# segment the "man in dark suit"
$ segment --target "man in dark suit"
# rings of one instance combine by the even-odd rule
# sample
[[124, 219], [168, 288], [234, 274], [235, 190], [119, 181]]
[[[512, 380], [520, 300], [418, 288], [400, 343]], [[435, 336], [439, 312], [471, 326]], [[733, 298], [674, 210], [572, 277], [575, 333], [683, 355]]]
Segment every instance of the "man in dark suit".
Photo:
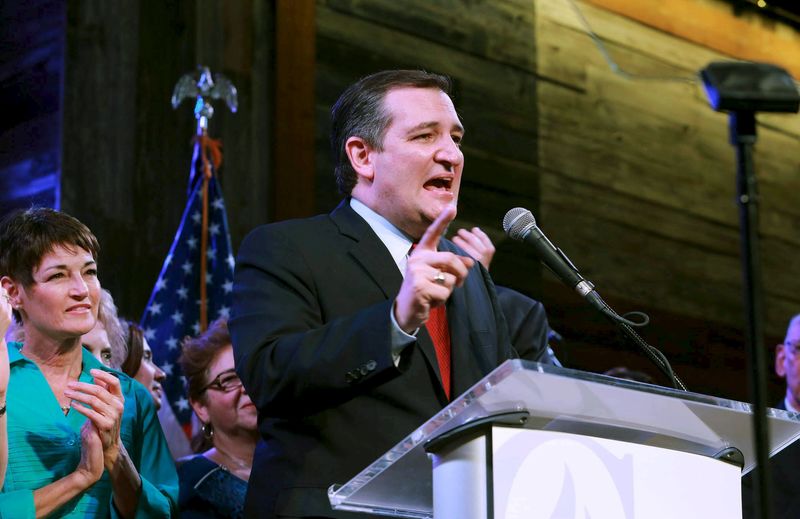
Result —
[[[800, 517], [800, 458], [800, 443], [794, 442], [771, 458], [769, 462], [772, 498], [772, 510], [774, 519], [792, 519]], [[786, 380], [786, 392], [784, 398], [774, 407], [800, 414], [800, 313], [792, 318], [788, 326], [784, 342], [775, 347], [775, 373]], [[743, 477], [743, 519], [757, 518], [757, 504], [752, 496], [753, 473]]]
[[419, 71], [388, 71], [368, 76], [347, 89], [332, 109], [332, 141], [338, 187], [347, 196], [331, 214], [268, 225], [256, 229], [243, 242], [237, 259], [231, 329], [237, 371], [259, 411], [259, 428], [264, 441], [257, 447], [246, 503], [247, 517], [367, 517], [332, 511], [325, 492], [331, 484], [346, 482], [512, 354], [506, 328], [488, 272], [441, 236], [454, 217], [464, 160], [460, 144], [464, 131], [449, 96], [447, 78]]

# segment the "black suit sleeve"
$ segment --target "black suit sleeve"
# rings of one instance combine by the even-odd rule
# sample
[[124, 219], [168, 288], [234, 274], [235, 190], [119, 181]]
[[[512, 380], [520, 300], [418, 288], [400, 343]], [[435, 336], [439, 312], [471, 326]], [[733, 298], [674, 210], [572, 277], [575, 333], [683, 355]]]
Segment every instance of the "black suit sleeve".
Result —
[[[797, 489], [800, 478], [797, 473], [800, 466], [800, 444], [796, 441], [769, 459], [772, 503], [772, 519], [796, 519], [800, 513], [800, 494]], [[760, 507], [754, 495], [756, 478], [758, 473], [757, 466], [754, 470], [742, 477], [742, 493], [743, 519], [758, 519]], [[783, 399], [775, 405], [776, 409], [786, 409], [785, 403]]]
[[553, 364], [553, 357], [548, 349], [548, 336], [550, 329], [545, 310], [542, 303], [512, 289], [501, 286], [496, 286], [499, 304], [505, 316], [508, 327], [511, 344], [521, 359], [535, 361], [548, 364]]
[[331, 290], [319, 287], [333, 274], [316, 272], [321, 268], [319, 254], [312, 258], [297, 236], [284, 226], [272, 225], [258, 228], [247, 237], [240, 247], [234, 279], [232, 318], [230, 324], [237, 370], [251, 398], [263, 414], [276, 417], [289, 417], [335, 406], [357, 394], [359, 386], [399, 374], [390, 354], [390, 312], [392, 301], [376, 296], [374, 302], [348, 314], [332, 317], [325, 315], [333, 304], [323, 298], [339, 297], [345, 305], [352, 294], [330, 294]]

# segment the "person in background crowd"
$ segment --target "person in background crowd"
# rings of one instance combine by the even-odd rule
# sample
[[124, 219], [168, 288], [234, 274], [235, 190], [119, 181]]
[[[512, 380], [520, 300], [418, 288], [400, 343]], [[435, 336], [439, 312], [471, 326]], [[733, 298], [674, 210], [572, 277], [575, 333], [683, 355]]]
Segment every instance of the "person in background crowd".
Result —
[[250, 233], [240, 247], [236, 264], [230, 325], [237, 371], [258, 410], [262, 441], [257, 445], [245, 513], [253, 517], [349, 517], [364, 519], [368, 516], [332, 511], [327, 495], [329, 485], [346, 482], [508, 358], [513, 356], [506, 326], [489, 274], [442, 235], [455, 216], [464, 163], [461, 143], [464, 131], [449, 94], [450, 82], [446, 77], [421, 71], [400, 71], [373, 73], [347, 88], [331, 110], [331, 140], [337, 184], [345, 198], [330, 214], [262, 226]]
[[167, 375], [155, 362], [152, 350], [140, 326], [135, 323], [121, 319], [120, 324], [122, 328], [122, 345], [121, 350], [125, 353], [116, 367], [138, 381], [149, 390], [158, 411], [158, 417], [171, 454], [174, 460], [192, 453], [185, 431], [173, 412], [163, 386]]
[[800, 313], [790, 320], [783, 343], [779, 344], [775, 347], [775, 373], [786, 381], [786, 390], [783, 400], [776, 405], [777, 409], [782, 409], [796, 413], [800, 413]]
[[142, 384], [150, 393], [157, 410], [162, 407], [163, 389], [162, 384], [166, 378], [164, 371], [154, 362], [152, 351], [139, 324], [128, 321], [123, 321], [123, 338], [125, 342], [126, 357], [122, 362], [119, 369]]
[[98, 318], [94, 328], [82, 337], [82, 344], [104, 365], [118, 369], [126, 355], [126, 348], [116, 306], [109, 291], [101, 288], [100, 304], [98, 310]]
[[256, 408], [245, 391], [235, 371], [231, 341], [225, 320], [216, 320], [201, 336], [184, 340], [182, 354], [179, 361], [186, 379], [188, 397], [193, 409], [202, 424], [202, 431], [193, 446], [199, 454], [179, 460], [180, 497], [179, 507], [183, 519], [218, 518], [239, 518], [243, 516], [244, 499], [252, 465], [253, 455], [258, 438]]
[[8, 296], [3, 288], [0, 285], [0, 489], [4, 483], [8, 457], [7, 425], [6, 410], [6, 395], [9, 378], [9, 364], [7, 344], [5, 337], [12, 322], [12, 312]]
[[148, 393], [128, 377], [101, 364], [81, 344], [81, 338], [95, 326], [101, 291], [97, 270], [98, 242], [87, 226], [67, 214], [47, 208], [34, 208], [13, 213], [0, 221], [0, 284], [8, 296], [14, 318], [24, 328], [24, 343], [11, 342], [8, 346], [10, 373], [7, 396], [9, 458], [5, 483], [0, 494], [0, 509], [5, 517], [42, 517], [53, 513], [61, 517], [109, 517], [113, 513], [122, 517], [172, 517], [176, 510], [177, 475]]
[[[506, 319], [511, 343], [519, 358], [558, 366], [562, 366], [549, 344], [551, 338], [560, 336], [551, 329], [542, 303], [510, 288], [496, 285], [497, 298]], [[496, 250], [489, 236], [477, 226], [470, 229], [459, 229], [452, 239], [454, 243], [483, 265], [488, 271]]]
[[[800, 444], [796, 441], [771, 458], [769, 463], [770, 471], [773, 519], [795, 519], [800, 516], [800, 493], [797, 489], [800, 485]], [[791, 319], [788, 325], [784, 341], [775, 347], [775, 357], [774, 370], [778, 377], [785, 379], [786, 389], [782, 399], [774, 407], [794, 413], [800, 413], [800, 313]], [[758, 517], [757, 504], [753, 498], [753, 481], [755, 470], [742, 478], [743, 518], [749, 519]]]

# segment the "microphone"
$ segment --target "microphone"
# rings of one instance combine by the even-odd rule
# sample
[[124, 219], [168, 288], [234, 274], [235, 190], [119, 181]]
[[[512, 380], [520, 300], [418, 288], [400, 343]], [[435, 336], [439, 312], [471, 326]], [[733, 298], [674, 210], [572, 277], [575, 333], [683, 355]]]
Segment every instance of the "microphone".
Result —
[[642, 322], [636, 323], [620, 316], [606, 304], [595, 290], [594, 285], [583, 277], [575, 266], [563, 252], [552, 243], [536, 225], [535, 219], [529, 210], [517, 207], [508, 211], [503, 220], [503, 227], [507, 235], [513, 239], [532, 245], [542, 263], [564, 283], [574, 289], [594, 307], [620, 326], [625, 333], [659, 368], [670, 380], [675, 388], [686, 390], [686, 386], [674, 373], [668, 361], [660, 351], [647, 343], [633, 330], [632, 326], [645, 326], [649, 321], [649, 317], [641, 312], [631, 312], [625, 315], [637, 314], [643, 317]]
[[575, 290], [593, 306], [605, 314], [608, 310], [607, 306], [594, 289], [594, 285], [583, 277], [575, 266], [563, 252], [563, 251], [555, 246], [536, 225], [535, 219], [531, 212], [524, 208], [517, 207], [508, 211], [503, 220], [503, 227], [506, 233], [510, 238], [532, 245], [538, 257], [546, 267], [564, 283]]

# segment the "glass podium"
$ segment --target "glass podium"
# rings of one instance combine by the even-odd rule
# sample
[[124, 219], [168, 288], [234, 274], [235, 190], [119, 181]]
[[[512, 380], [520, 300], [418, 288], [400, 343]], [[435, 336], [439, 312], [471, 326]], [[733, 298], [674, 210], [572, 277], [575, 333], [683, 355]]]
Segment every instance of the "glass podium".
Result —
[[[490, 439], [495, 428], [494, 443], [507, 442], [509, 435], [498, 430], [512, 427], [516, 432], [528, 431], [537, 435], [525, 440], [539, 446], [565, 445], [564, 440], [585, 440], [610, 442], [602, 452], [614, 452], [621, 444], [635, 450], [618, 456], [623, 460], [638, 459], [638, 450], [645, 449], [642, 460], [649, 460], [647, 452], [661, 456], [646, 463], [659, 464], [666, 454], [676, 463], [713, 460], [711, 464], [728, 467], [726, 474], [736, 474], [735, 499], [740, 504], [738, 478], [753, 469], [755, 462], [751, 428], [751, 406], [745, 403], [522, 360], [509, 360], [497, 368], [348, 482], [329, 487], [329, 499], [334, 509], [369, 513], [393, 517], [432, 518], [434, 507], [434, 467], [445, 464], [436, 458], [444, 451], [454, 452], [458, 447], [448, 448], [449, 437], [455, 445], [477, 435], [465, 431], [482, 428]], [[775, 454], [800, 437], [800, 415], [768, 408], [770, 431], [770, 456]], [[479, 455], [480, 470], [497, 480], [500, 468], [485, 467], [487, 461], [504, 454], [490, 451]], [[495, 499], [500, 492], [489, 488], [489, 499]], [[523, 458], [528, 454], [520, 452], [511, 456]]]

